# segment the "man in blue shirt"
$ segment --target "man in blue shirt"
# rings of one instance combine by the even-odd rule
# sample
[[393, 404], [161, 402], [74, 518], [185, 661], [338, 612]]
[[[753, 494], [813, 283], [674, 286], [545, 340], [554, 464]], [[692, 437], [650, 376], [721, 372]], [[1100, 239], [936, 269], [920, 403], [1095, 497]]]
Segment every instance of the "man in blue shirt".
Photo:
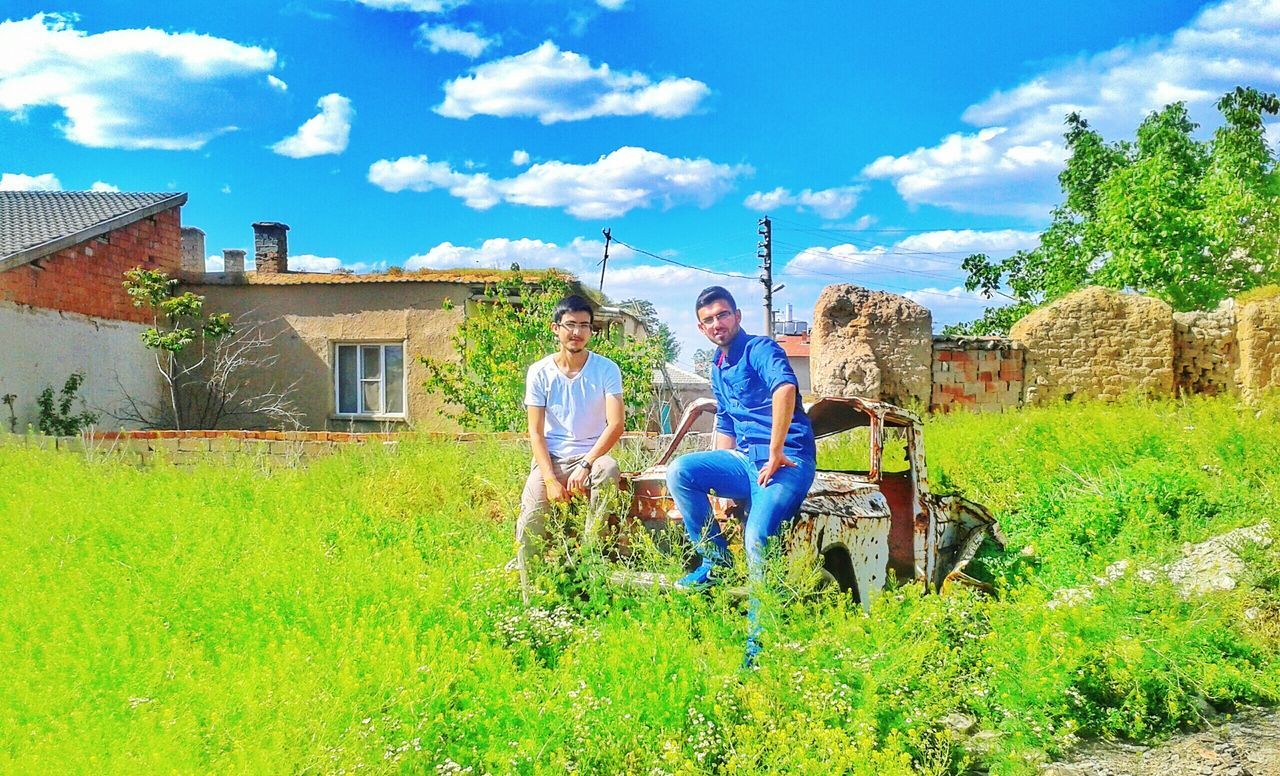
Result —
[[[715, 285], [700, 292], [695, 305], [699, 328], [719, 349], [711, 368], [712, 389], [717, 403], [714, 450], [683, 455], [668, 468], [667, 486], [680, 511], [688, 534], [702, 558], [700, 567], [676, 583], [680, 589], [700, 589], [716, 583], [728, 559], [727, 543], [712, 515], [709, 493], [749, 504], [743, 540], [753, 584], [763, 578], [763, 556], [766, 542], [779, 534], [783, 522], [795, 516], [815, 477], [816, 448], [812, 427], [798, 396], [798, 381], [780, 345], [771, 338], [749, 335], [741, 329], [741, 313], [728, 290]], [[754, 599], [749, 611], [753, 627], [748, 640], [746, 665], [752, 665], [759, 650], [757, 608]]]

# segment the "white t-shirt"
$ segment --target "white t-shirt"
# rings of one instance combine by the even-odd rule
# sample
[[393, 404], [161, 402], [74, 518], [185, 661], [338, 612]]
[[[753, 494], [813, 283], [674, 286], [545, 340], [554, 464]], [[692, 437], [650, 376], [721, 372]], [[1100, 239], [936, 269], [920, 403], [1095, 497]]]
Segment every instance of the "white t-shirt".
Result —
[[525, 406], [546, 407], [544, 430], [549, 453], [558, 459], [584, 454], [589, 451], [606, 428], [606, 396], [622, 396], [623, 390], [620, 368], [612, 360], [588, 351], [587, 362], [574, 378], [566, 377], [556, 365], [553, 354], [538, 361], [529, 368], [526, 381]]

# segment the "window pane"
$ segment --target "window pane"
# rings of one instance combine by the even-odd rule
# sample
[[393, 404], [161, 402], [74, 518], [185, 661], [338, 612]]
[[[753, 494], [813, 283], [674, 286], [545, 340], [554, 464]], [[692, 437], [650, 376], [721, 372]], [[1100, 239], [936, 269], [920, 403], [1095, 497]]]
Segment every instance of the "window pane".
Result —
[[381, 372], [381, 346], [376, 345], [370, 346], [365, 345], [361, 347], [362, 353], [362, 372], [361, 377], [364, 379], [376, 379], [380, 378]]
[[358, 411], [357, 350], [355, 346], [338, 346], [337, 351], [338, 393], [337, 404], [339, 413], [354, 413]]
[[362, 403], [361, 412], [370, 413], [379, 413], [382, 411], [381, 406], [381, 385], [379, 380], [361, 380], [361, 391]]
[[404, 413], [404, 401], [403, 378], [404, 368], [402, 346], [390, 346], [385, 347], [386, 371], [386, 413]]

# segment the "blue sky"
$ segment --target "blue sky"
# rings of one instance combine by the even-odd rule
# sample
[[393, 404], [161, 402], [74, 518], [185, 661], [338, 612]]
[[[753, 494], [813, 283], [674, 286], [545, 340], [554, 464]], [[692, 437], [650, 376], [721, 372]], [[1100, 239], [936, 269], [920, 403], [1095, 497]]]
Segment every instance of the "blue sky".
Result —
[[959, 261], [974, 249], [998, 254], [1032, 245], [1055, 200], [1063, 114], [1078, 108], [1110, 137], [1128, 136], [1146, 112], [1178, 98], [1211, 130], [1216, 96], [1239, 83], [1280, 90], [1280, 0], [1138, 3], [684, 3], [643, 0], [308, 0], [161, 4], [98, 0], [57, 6], [0, 0], [0, 187], [189, 192], [183, 222], [206, 230], [209, 252], [251, 247], [253, 220], [286, 221], [295, 268], [375, 270], [389, 266], [560, 266], [596, 284], [604, 227], [626, 243], [681, 263], [747, 278], [703, 274], [620, 248], [613, 253], [604, 289], [612, 298], [650, 298], [683, 338], [685, 364], [700, 341], [689, 308], [700, 287], [721, 281], [738, 293], [749, 329], [761, 329], [755, 219], [774, 216], [776, 301], [808, 319], [821, 286], [842, 281], [907, 293], [934, 311], [936, 325], [972, 317], [985, 303], [963, 291]]

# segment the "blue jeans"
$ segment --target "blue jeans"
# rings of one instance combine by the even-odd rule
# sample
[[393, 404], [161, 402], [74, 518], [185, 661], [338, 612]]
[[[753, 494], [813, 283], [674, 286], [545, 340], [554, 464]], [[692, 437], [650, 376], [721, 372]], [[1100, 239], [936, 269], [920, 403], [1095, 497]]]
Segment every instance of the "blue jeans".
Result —
[[708, 494], [713, 491], [716, 496], [744, 502], [748, 511], [744, 539], [749, 571], [753, 580], [760, 580], [763, 570], [763, 553], [768, 540], [778, 535], [783, 522], [796, 515], [814, 479], [816, 463], [793, 456], [787, 456], [798, 465], [779, 469], [764, 487], [757, 483], [759, 468], [738, 450], [717, 450], [683, 455], [670, 466], [667, 473], [668, 489], [680, 511], [689, 537], [704, 558], [722, 559], [727, 557], [727, 542], [712, 515]]

